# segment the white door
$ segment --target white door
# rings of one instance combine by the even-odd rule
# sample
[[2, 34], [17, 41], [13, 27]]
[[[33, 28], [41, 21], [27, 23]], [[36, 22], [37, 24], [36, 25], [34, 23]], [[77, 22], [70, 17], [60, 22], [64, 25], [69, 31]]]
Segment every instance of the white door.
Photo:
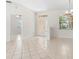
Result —
[[47, 16], [42, 17], [44, 16], [39, 16], [37, 20], [37, 35], [42, 36], [49, 37], [49, 28]]

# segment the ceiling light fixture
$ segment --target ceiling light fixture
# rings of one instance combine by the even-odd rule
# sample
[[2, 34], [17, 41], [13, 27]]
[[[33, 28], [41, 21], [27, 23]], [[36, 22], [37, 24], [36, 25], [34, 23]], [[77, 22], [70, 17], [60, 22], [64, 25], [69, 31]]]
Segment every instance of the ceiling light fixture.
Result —
[[8, 3], [12, 3], [12, 1], [5, 1]]

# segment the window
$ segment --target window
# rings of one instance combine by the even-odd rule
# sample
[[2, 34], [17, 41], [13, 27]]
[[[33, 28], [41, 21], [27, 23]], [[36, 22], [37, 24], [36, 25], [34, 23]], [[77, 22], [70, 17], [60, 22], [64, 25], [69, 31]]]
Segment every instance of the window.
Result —
[[66, 14], [64, 15], [59, 17], [59, 28], [61, 29], [65, 29], [72, 30], [73, 28], [73, 16], [70, 14]]

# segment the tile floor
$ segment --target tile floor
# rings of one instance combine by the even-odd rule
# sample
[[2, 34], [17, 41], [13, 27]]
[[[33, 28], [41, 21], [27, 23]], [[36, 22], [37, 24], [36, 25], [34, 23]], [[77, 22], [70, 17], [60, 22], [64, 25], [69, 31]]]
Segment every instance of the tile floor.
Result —
[[73, 40], [71, 39], [54, 39], [48, 40], [44, 37], [33, 37], [33, 38], [26, 40], [19, 39], [18, 41], [18, 39], [14, 41], [9, 42], [7, 43], [6, 52], [7, 53], [6, 56], [7, 59], [73, 59]]

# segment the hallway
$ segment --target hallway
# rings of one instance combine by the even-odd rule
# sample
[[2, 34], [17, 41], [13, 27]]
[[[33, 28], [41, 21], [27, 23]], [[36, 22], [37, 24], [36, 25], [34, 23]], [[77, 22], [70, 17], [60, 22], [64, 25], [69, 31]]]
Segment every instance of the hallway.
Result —
[[71, 39], [54, 39], [48, 40], [44, 37], [33, 37], [26, 40], [24, 40], [18, 39], [20, 40], [16, 39], [15, 41], [11, 41], [6, 44], [7, 45], [6, 50], [7, 55], [6, 53], [7, 56], [5, 57], [8, 59], [74, 59], [72, 58], [73, 54], [73, 40]]

